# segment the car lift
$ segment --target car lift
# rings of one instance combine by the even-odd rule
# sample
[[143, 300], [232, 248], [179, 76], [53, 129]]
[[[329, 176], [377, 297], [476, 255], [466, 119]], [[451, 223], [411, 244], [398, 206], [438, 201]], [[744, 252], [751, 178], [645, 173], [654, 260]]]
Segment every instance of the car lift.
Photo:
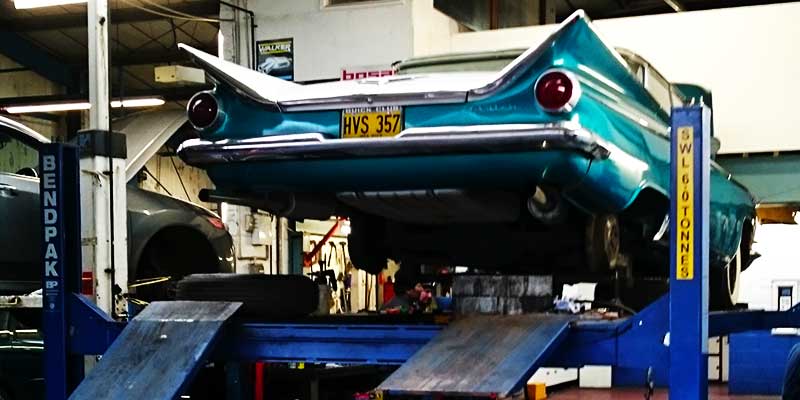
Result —
[[[669, 383], [671, 398], [707, 400], [707, 338], [736, 332], [784, 327], [800, 327], [800, 311], [797, 307], [785, 312], [743, 311], [708, 313], [707, 289], [708, 261], [709, 111], [703, 105], [673, 109], [672, 134], [672, 187], [674, 191], [669, 220], [682, 225], [672, 229], [671, 274], [670, 293], [631, 317], [615, 320], [590, 320], [563, 314], [537, 314], [517, 316], [480, 316], [460, 318], [448, 326], [423, 321], [363, 322], [362, 317], [312, 318], [289, 323], [240, 321], [231, 317], [241, 304], [220, 302], [155, 302], [127, 324], [113, 321], [80, 293], [80, 220], [77, 148], [61, 144], [47, 145], [41, 155], [44, 244], [43, 311], [44, 325], [46, 398], [172, 399], [182, 394], [198, 368], [210, 360], [229, 363], [254, 361], [394, 365], [401, 366], [377, 389], [385, 394], [447, 394], [488, 398], [505, 397], [521, 389], [537, 368], [603, 365], [641, 369], [643, 380], [653, 370], [657, 384]], [[83, 355], [104, 355], [84, 380]]]

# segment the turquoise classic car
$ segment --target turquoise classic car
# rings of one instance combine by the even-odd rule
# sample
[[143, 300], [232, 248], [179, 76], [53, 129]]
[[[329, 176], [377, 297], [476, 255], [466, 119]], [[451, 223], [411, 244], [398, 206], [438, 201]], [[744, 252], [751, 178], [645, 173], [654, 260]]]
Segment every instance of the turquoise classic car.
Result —
[[[581, 11], [566, 20], [545, 42], [524, 52], [499, 71], [404, 74], [351, 81], [301, 85], [266, 76], [182, 45], [217, 83], [213, 90], [196, 94], [188, 104], [188, 116], [202, 138], [184, 142], [179, 153], [189, 163], [206, 169], [217, 187], [207, 197], [250, 205], [295, 219], [346, 216], [351, 219], [350, 256], [356, 266], [371, 272], [382, 270], [388, 257], [404, 265], [465, 265], [485, 270], [543, 273], [583, 280], [614, 275], [626, 277], [629, 283], [668, 279], [669, 115], [671, 108], [705, 95], [698, 86], [669, 84], [654, 68], [633, 53], [612, 49], [601, 40]], [[755, 216], [753, 196], [712, 161], [711, 258], [711, 307], [717, 309], [734, 306], [739, 272], [749, 261]], [[643, 297], [653, 291], [638, 290]]]

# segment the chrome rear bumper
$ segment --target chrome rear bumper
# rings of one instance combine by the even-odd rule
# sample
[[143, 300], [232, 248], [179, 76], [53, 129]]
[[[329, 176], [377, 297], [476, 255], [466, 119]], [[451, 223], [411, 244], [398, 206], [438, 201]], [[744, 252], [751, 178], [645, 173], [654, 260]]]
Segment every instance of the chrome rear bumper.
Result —
[[386, 138], [330, 139], [319, 133], [307, 133], [267, 136], [249, 139], [234, 140], [230, 139], [214, 142], [197, 139], [188, 140], [181, 145], [178, 152], [187, 163], [197, 165], [232, 162], [251, 162], [319, 159], [334, 159], [471, 154], [502, 153], [514, 153], [555, 149], [564, 149], [579, 152], [593, 158], [607, 158], [610, 152], [594, 134], [578, 126], [563, 124], [509, 124], [496, 125], [456, 126], [406, 129], [394, 137]]

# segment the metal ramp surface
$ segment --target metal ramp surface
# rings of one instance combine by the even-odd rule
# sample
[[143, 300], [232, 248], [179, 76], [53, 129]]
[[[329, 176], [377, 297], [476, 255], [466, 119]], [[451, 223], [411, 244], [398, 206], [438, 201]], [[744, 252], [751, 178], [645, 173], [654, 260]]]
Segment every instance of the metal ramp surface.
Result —
[[224, 323], [239, 309], [241, 303], [225, 302], [172, 301], [152, 303], [129, 323], [96, 365], [73, 393], [69, 399], [147, 399], [152, 400], [177, 398], [186, 384], [205, 360]]
[[455, 396], [507, 396], [521, 388], [537, 368], [541, 366], [564, 339], [569, 329], [569, 323], [575, 318], [567, 315], [530, 314], [509, 316], [471, 316], [455, 321], [421, 349], [380, 385], [378, 389], [391, 394], [425, 395], [436, 394]]

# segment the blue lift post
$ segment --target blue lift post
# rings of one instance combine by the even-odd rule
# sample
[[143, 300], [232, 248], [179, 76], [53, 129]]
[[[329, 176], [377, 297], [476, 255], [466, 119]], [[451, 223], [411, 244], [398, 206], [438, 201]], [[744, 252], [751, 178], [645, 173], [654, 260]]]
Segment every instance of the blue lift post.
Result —
[[70, 314], [71, 293], [79, 292], [81, 261], [80, 246], [79, 163], [78, 148], [63, 144], [45, 144], [40, 152], [40, 163], [42, 174], [40, 181], [40, 192], [43, 234], [43, 305], [44, 365], [46, 388], [46, 398], [50, 400], [65, 399], [83, 378], [83, 357], [77, 356], [70, 352], [68, 330]]
[[710, 110], [702, 105], [672, 109], [671, 138], [671, 191], [670, 304], [669, 317], [670, 397], [674, 399], [706, 400], [708, 396], [707, 346], [708, 338], [708, 290], [709, 230], [708, 221], [710, 174]]

